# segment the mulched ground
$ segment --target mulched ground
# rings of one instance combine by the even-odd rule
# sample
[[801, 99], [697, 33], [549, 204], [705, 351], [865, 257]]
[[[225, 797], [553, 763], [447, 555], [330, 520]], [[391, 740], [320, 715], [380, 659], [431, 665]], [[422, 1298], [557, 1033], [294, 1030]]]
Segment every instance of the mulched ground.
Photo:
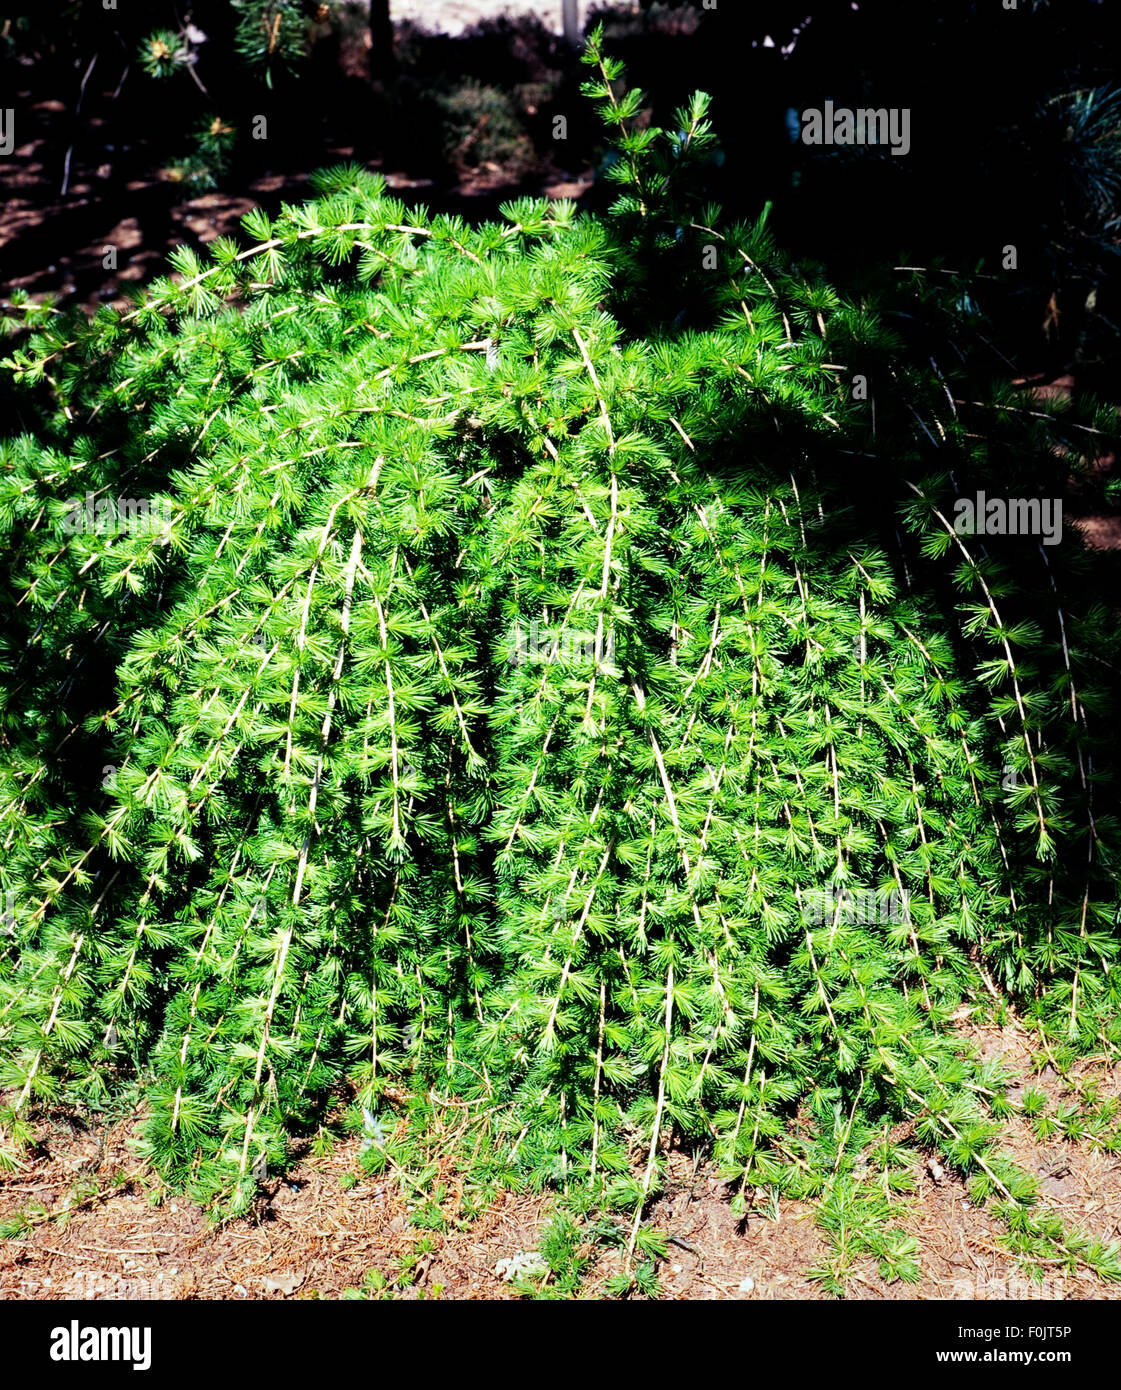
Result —
[[[563, 145], [540, 151], [527, 172], [518, 149], [506, 149], [508, 164], [453, 159], [447, 167], [428, 144], [413, 147], [394, 127], [411, 122], [408, 90], [440, 73], [469, 77], [506, 52], [509, 72], [520, 74], [526, 94], [539, 85], [545, 94], [576, 63], [550, 32], [559, 28], [560, 0], [398, 0], [393, 9], [399, 44], [419, 76], [404, 80], [401, 109], [377, 116], [369, 94], [368, 33], [343, 26], [323, 117], [293, 153], [282, 132], [253, 150], [254, 164], [224, 178], [222, 190], [187, 198], [173, 179], [173, 155], [186, 153], [185, 115], [162, 129], [163, 117], [145, 117], [143, 75], [129, 75], [125, 97], [140, 102], [138, 118], [123, 116], [122, 76], [106, 55], [83, 92], [82, 120], [74, 114], [74, 93], [50, 88], [33, 64], [13, 68], [10, 97], [19, 113], [15, 148], [0, 163], [0, 297], [16, 288], [91, 312], [104, 304], [125, 307], [127, 293], [168, 271], [168, 254], [183, 243], [198, 251], [220, 236], [244, 237], [239, 221], [254, 206], [275, 214], [282, 204], [310, 197], [309, 171], [355, 159], [385, 175], [388, 187], [405, 202], [477, 220], [494, 216], [503, 200], [523, 194], [578, 200], [592, 188], [592, 171], [575, 152], [569, 169]], [[451, 41], [447, 36], [508, 13], [513, 20]], [[108, 248], [116, 250], [116, 268], [105, 263]], [[624, 3], [615, 7], [624, 16], [634, 8]]]
[[[46, 1210], [23, 1236], [0, 1242], [0, 1299], [210, 1300], [338, 1298], [377, 1269], [389, 1280], [394, 1298], [502, 1299], [520, 1296], [496, 1269], [500, 1260], [536, 1250], [553, 1205], [550, 1196], [503, 1193], [475, 1220], [462, 1220], [462, 1180], [452, 1168], [443, 1173], [445, 1233], [414, 1227], [415, 1190], [392, 1176], [350, 1178], [357, 1170], [358, 1138], [340, 1143], [328, 1157], [304, 1157], [286, 1177], [266, 1182], [254, 1216], [215, 1228], [200, 1207], [164, 1192], [155, 1176], [138, 1165], [128, 1146], [135, 1119], [98, 1131], [58, 1115], [40, 1126], [40, 1151], [21, 1172], [0, 1175], [0, 1222], [33, 1207]], [[658, 1272], [665, 1300], [829, 1298], [806, 1274], [830, 1255], [811, 1205], [781, 1202], [776, 1209], [735, 1217], [727, 1189], [704, 1162], [674, 1151], [669, 1188], [650, 1211], [650, 1221], [672, 1238]], [[885, 1282], [872, 1259], [854, 1269], [847, 1296], [875, 1300], [1119, 1299], [1121, 1287], [1058, 1271], [1041, 1286], [1030, 1284], [1000, 1242], [1001, 1225], [969, 1203], [961, 1180], [929, 1158], [916, 1169], [917, 1191], [901, 1206], [899, 1225], [921, 1243], [922, 1278], [919, 1283]], [[1084, 1142], [1036, 1141], [1023, 1120], [1007, 1124], [1005, 1152], [1042, 1179], [1043, 1200], [1070, 1226], [1107, 1241], [1121, 1237], [1121, 1159]], [[1012, 1025], [970, 1029], [968, 1036], [985, 1058], [998, 1057], [1057, 1105], [1076, 1099], [1079, 1087], [1094, 1079], [1103, 1098], [1121, 1095], [1121, 1066], [1092, 1058], [1065, 1082], [1039, 1060], [1027, 1033]], [[610, 1250], [601, 1252], [584, 1283], [582, 1297], [599, 1297], [621, 1258]], [[416, 1261], [409, 1281], [396, 1280], [403, 1261]], [[435, 1248], [416, 1259], [418, 1246], [426, 1239]]]
[[[79, 178], [61, 199], [43, 155], [44, 138], [20, 147], [18, 163], [0, 176], [0, 261], [6, 272], [0, 279], [1, 290], [24, 289], [37, 299], [49, 295], [61, 308], [77, 304], [90, 313], [100, 306], [129, 307], [128, 293], [167, 272], [169, 253], [183, 243], [199, 250], [222, 235], [244, 241], [241, 219], [257, 205], [275, 214], [283, 202], [296, 203], [313, 195], [306, 174], [266, 174], [248, 184], [243, 192], [214, 191], [186, 200], [176, 200], [157, 177], [131, 179], [124, 198], [100, 186], [110, 175], [100, 167], [79, 169]], [[385, 176], [388, 188], [407, 203], [422, 201], [431, 209], [476, 216], [490, 215], [513, 190], [501, 175], [483, 171], [464, 176], [454, 187], [436, 190], [430, 179], [417, 179], [372, 160], [368, 166]], [[533, 191], [540, 196], [578, 200], [592, 187], [592, 172], [551, 171]], [[324, 165], [347, 162], [354, 154], [352, 147], [339, 146], [323, 151]], [[41, 261], [42, 236], [47, 227], [57, 248], [50, 263]], [[60, 222], [73, 222], [75, 235], [60, 239], [55, 229]], [[116, 248], [117, 270], [106, 268], [104, 263], [108, 247]]]

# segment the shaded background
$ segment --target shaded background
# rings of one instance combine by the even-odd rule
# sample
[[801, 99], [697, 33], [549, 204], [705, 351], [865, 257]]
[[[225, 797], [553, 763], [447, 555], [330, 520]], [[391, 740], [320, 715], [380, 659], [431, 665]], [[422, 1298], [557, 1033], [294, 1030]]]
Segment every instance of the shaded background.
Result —
[[[350, 157], [385, 173], [399, 197], [478, 220], [517, 192], [571, 197], [592, 208], [610, 202], [613, 188], [602, 180], [602, 133], [578, 87], [587, 74], [561, 31], [562, 0], [403, 0], [320, 4], [305, 0], [153, 0], [145, 5], [16, 0], [20, 13], [0, 22], [0, 104], [14, 111], [14, 150], [0, 161], [0, 282], [96, 306], [163, 271], [169, 247], [237, 231], [237, 219], [256, 202], [270, 210], [305, 195], [309, 170]], [[651, 94], [646, 118], [661, 123], [698, 87], [710, 92], [725, 160], [711, 171], [711, 191], [734, 216], [755, 217], [769, 199], [779, 241], [799, 255], [823, 262], [843, 293], [882, 293], [901, 263], [997, 276], [999, 343], [1019, 372], [1051, 379], [1076, 371], [1085, 387], [1114, 393], [1121, 317], [1112, 273], [1118, 250], [1121, 113], [1116, 95], [1117, 4], [1102, 0], [1026, 0], [903, 6], [895, 0], [734, 0], [589, 5], [575, 5], [581, 23], [604, 20], [609, 50], [628, 63], [628, 80]], [[798, 112], [831, 99], [841, 106], [909, 107], [912, 146], [905, 159], [876, 148], [809, 148], [797, 140]], [[183, 47], [161, 76], [150, 71], [152, 35], [162, 33]], [[1092, 114], [1084, 130], [1070, 115], [1090, 91]], [[1018, 272], [1002, 272], [1001, 251], [1016, 245]], [[447, 26], [452, 34], [427, 34], [413, 19]], [[567, 118], [567, 140], [554, 139], [554, 117]], [[251, 138], [255, 119], [264, 116], [266, 139]], [[107, 245], [117, 248], [117, 270], [104, 264]]]

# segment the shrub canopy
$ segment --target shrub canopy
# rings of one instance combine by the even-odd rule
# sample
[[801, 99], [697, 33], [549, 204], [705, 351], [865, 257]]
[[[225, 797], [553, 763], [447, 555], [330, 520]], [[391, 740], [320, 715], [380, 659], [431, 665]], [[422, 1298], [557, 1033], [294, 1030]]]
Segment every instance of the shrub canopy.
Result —
[[[188, 249], [128, 313], [64, 322], [28, 305], [36, 335], [11, 358], [32, 427], [3, 444], [0, 498], [9, 617], [3, 640], [1, 877], [11, 914], [0, 957], [0, 1041], [7, 1130], [19, 1141], [31, 1106], [61, 1097], [98, 1101], [132, 1073], [147, 1086], [146, 1151], [200, 1197], [244, 1209], [260, 1172], [346, 1083], [362, 1102], [435, 1088], [487, 1113], [505, 1156], [541, 1182], [599, 1179], [637, 1222], [658, 1178], [668, 1129], [707, 1141], [740, 1187], [819, 1185], [886, 1120], [908, 1115], [991, 1195], [1025, 1197], [1031, 1185], [996, 1153], [986, 1099], [1000, 1089], [996, 1069], [967, 1060], [950, 1024], [961, 1004], [997, 993], [1017, 1000], [1058, 1047], [1118, 1042], [1113, 811], [1101, 789], [1116, 676], [1108, 615], [1085, 587], [1076, 540], [958, 535], [951, 517], [956, 494], [1059, 496], [1097, 435], [997, 391], [979, 417], [958, 400], [970, 366], [939, 363], [775, 250], [764, 224], [722, 227], [678, 190], [711, 141], [700, 98], [672, 132], [629, 132], [630, 106], [611, 104], [608, 63], [592, 89], [620, 130], [620, 202], [608, 218], [577, 216], [570, 204], [517, 201], [481, 228], [407, 209], [371, 174], [348, 167], [319, 176], [315, 202], [245, 218], [251, 249], [219, 240], [205, 265]], [[962, 327], [967, 313], [939, 288], [925, 307]], [[863, 371], [879, 386], [877, 425], [852, 378]], [[800, 1106], [814, 1131], [790, 1132]]]

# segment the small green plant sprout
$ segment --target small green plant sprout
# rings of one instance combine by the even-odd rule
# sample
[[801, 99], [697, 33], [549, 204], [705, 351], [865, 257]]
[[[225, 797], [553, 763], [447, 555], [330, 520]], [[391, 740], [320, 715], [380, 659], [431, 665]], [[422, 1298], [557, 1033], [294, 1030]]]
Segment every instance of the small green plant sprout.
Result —
[[167, 30], [156, 30], [146, 37], [140, 46], [139, 57], [141, 65], [149, 76], [162, 79], [184, 71], [191, 59], [191, 48], [183, 34]]

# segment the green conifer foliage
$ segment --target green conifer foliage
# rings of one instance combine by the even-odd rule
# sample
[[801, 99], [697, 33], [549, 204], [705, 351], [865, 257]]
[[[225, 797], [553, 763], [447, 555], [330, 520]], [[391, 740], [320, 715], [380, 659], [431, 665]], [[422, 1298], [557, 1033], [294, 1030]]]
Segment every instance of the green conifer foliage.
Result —
[[[993, 1146], [994, 1074], [964, 1057], [950, 1021], [963, 1000], [997, 991], [1017, 1000], [1059, 1047], [1117, 1046], [1115, 832], [1106, 761], [1117, 670], [1108, 614], [1081, 582], [1075, 543], [958, 536], [949, 499], [1017, 467], [1020, 488], [1063, 487], [1054, 444], [1096, 438], [1078, 419], [1037, 418], [993, 397], [983, 430], [951, 398], [960, 394], [871, 315], [783, 260], [764, 225], [728, 226], [689, 204], [681, 172], [712, 150], [701, 97], [670, 132], [627, 134], [634, 98], [619, 108], [621, 204], [607, 220], [576, 216], [570, 204], [518, 201], [481, 228], [404, 209], [372, 174], [346, 167], [320, 176], [315, 202], [245, 219], [251, 249], [220, 240], [205, 265], [186, 249], [129, 313], [59, 324], [28, 308], [37, 331], [10, 359], [36, 427], [2, 445], [3, 583], [12, 617], [3, 635], [1, 881], [14, 906], [0, 948], [3, 1123], [17, 1147], [33, 1107], [60, 1096], [98, 1099], [132, 1072], [146, 1080], [148, 1153], [200, 1197], [244, 1210], [259, 1170], [348, 1083], [368, 1105], [388, 1087], [438, 1088], [493, 1115], [508, 1157], [537, 1182], [604, 1183], [637, 1232], [672, 1129], [708, 1142], [739, 1187], [821, 1188], [853, 1132], [906, 1114], [989, 1195], [1020, 1200], [1030, 1188]], [[896, 381], [873, 439], [848, 383], [861, 361]], [[827, 1156], [789, 1130], [799, 1105], [835, 1136]], [[612, 112], [614, 70], [593, 43], [591, 92]], [[846, 887], [906, 908], [854, 921]]]

